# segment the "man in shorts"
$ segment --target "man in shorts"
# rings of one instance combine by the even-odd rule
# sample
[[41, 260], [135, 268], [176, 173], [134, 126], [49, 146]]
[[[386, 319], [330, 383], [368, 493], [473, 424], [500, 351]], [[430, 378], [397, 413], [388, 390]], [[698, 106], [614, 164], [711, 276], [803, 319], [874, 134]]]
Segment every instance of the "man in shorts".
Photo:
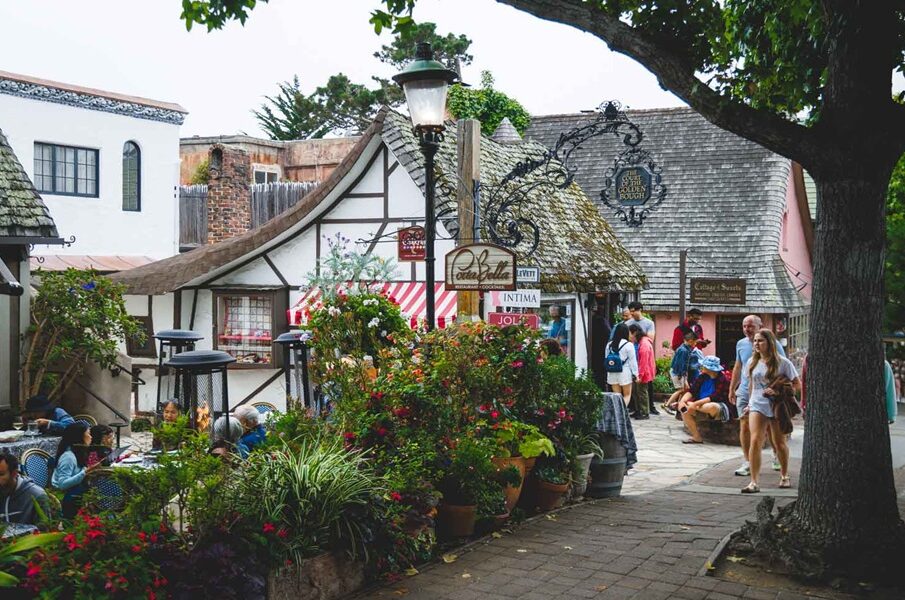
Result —
[[[748, 376], [746, 366], [753, 353], [753, 339], [756, 332], [763, 327], [761, 318], [756, 315], [748, 315], [743, 320], [742, 326], [745, 337], [737, 341], [735, 362], [730, 383], [729, 402], [736, 406], [739, 417], [740, 431], [739, 430], [740, 444], [743, 454], [743, 463], [734, 473], [738, 476], [750, 476], [750, 470], [748, 458], [748, 451], [750, 444], [750, 432], [748, 428], [747, 414], [745, 411], [747, 399], [737, 403], [736, 391], [740, 385]], [[780, 471], [780, 464], [774, 452], [772, 468]], [[777, 349], [780, 355], [785, 357], [785, 353], [781, 345], [777, 345]]]

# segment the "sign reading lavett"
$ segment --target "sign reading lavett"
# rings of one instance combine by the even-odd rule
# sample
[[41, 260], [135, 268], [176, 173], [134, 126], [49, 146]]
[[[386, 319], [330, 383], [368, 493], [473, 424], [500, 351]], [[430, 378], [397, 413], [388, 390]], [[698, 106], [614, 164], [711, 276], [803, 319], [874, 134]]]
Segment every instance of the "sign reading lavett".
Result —
[[523, 313], [514, 313], [492, 312], [488, 314], [488, 323], [502, 327], [513, 325], [525, 325], [534, 329], [538, 329], [540, 325], [540, 315]]
[[523, 267], [516, 267], [516, 279], [518, 283], [540, 283], [540, 269], [537, 267]]
[[397, 230], [397, 257], [398, 261], [403, 262], [424, 261], [426, 257], [425, 236], [425, 231], [423, 227], [419, 226], [405, 228]]
[[691, 303], [696, 304], [717, 304], [744, 305], [746, 301], [746, 280], [737, 278], [730, 279], [718, 278], [691, 278]]
[[457, 247], [445, 255], [445, 288], [451, 290], [514, 290], [516, 286], [516, 254], [510, 250], [491, 244], [477, 243]]
[[516, 289], [518, 290], [507, 291], [491, 292], [490, 297], [490, 302], [491, 306], [500, 306], [514, 308], [539, 308], [541, 299], [541, 290], [537, 289]]

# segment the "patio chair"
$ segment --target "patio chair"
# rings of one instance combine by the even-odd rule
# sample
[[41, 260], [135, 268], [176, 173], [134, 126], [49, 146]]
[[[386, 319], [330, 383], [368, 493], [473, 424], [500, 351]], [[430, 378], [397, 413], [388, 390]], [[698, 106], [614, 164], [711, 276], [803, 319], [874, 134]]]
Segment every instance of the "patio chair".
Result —
[[119, 512], [125, 506], [125, 497], [122, 489], [113, 477], [113, 470], [109, 468], [97, 468], [88, 472], [84, 479], [85, 493], [85, 504], [98, 512]]
[[22, 472], [43, 488], [50, 488], [52, 469], [51, 464], [52, 458], [49, 453], [39, 448], [31, 448], [24, 451], [19, 460]]
[[276, 406], [271, 403], [263, 401], [252, 403], [252, 405], [261, 415], [265, 415], [270, 412], [276, 412], [277, 410]]
[[97, 420], [93, 416], [84, 414], [73, 415], [73, 419], [77, 422], [83, 422], [90, 427], [97, 425]]

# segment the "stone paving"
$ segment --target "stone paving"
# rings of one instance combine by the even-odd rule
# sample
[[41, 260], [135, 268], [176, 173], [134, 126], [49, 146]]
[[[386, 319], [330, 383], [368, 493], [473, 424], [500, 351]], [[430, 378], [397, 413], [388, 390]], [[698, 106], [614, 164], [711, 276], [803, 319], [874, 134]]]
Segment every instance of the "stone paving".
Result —
[[[756, 504], [765, 494], [776, 495], [778, 505], [790, 501], [796, 490], [777, 490], [778, 475], [770, 470], [770, 451], [765, 451], [761, 494], [749, 496], [738, 493], [748, 479], [732, 475], [741, 458], [739, 449], [713, 445], [681, 445], [684, 435], [680, 423], [665, 415], [634, 424], [639, 450], [639, 469], [625, 479], [622, 497], [576, 504], [554, 514], [542, 515], [495, 538], [486, 538], [460, 551], [453, 561], [425, 566], [419, 574], [386, 587], [361, 593], [356, 599], [465, 600], [580, 598], [654, 600], [671, 598], [714, 600], [745, 599], [786, 600], [821, 597], [778, 588], [757, 587], [698, 574], [723, 538], [753, 516]], [[797, 482], [802, 431], [799, 427], [791, 439], [793, 485]]]

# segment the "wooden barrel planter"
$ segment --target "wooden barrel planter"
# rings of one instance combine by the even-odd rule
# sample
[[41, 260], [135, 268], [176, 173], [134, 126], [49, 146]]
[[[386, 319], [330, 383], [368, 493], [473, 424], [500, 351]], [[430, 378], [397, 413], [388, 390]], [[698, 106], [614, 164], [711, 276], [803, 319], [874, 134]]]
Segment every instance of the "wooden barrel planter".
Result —
[[590, 470], [591, 482], [586, 492], [589, 497], [596, 498], [618, 497], [621, 493], [626, 467], [626, 454], [625, 449], [617, 438], [611, 434], [605, 433], [599, 433], [598, 435], [604, 458], [594, 457], [591, 462]]

